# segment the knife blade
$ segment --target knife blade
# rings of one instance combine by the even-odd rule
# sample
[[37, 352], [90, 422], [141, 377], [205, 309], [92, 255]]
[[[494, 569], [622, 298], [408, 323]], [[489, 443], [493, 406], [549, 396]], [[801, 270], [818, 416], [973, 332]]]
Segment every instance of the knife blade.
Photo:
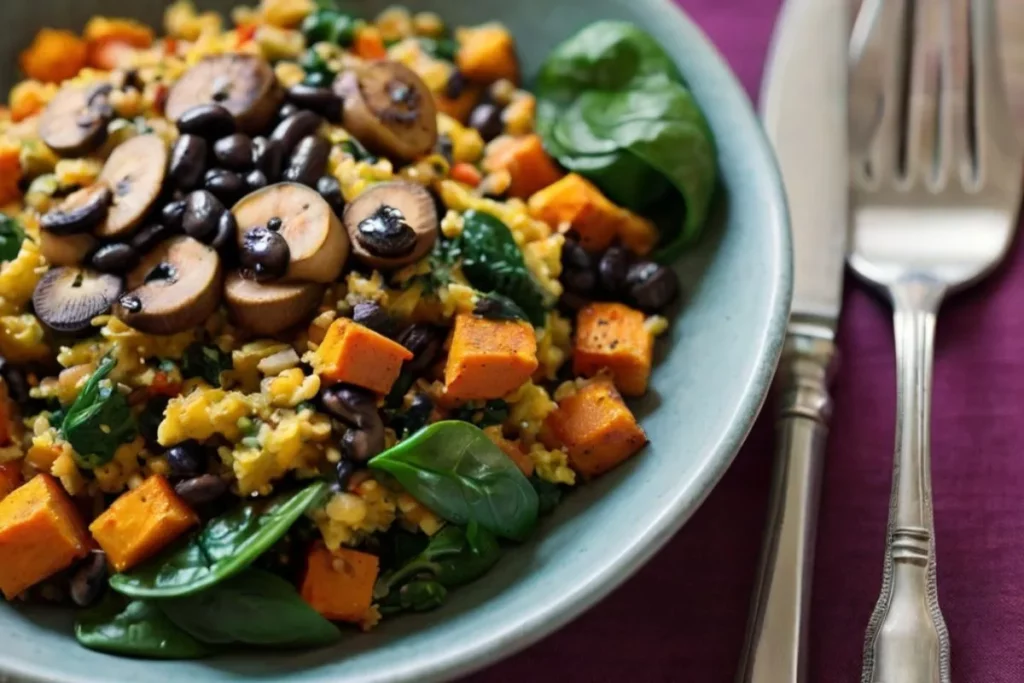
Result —
[[828, 385], [841, 304], [848, 217], [848, 50], [850, 11], [848, 0], [786, 0], [777, 23], [762, 92], [762, 121], [776, 154], [789, 206], [794, 256], [794, 282], [792, 308], [783, 355], [777, 373], [778, 411], [775, 465], [759, 573], [754, 593], [746, 643], [737, 679], [743, 683], [802, 683], [805, 679], [810, 589], [822, 462], [832, 404]]

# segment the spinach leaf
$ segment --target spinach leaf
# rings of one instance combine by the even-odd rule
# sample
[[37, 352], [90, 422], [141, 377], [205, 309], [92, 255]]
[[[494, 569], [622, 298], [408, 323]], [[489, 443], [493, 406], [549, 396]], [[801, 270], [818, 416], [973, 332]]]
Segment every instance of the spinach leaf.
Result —
[[455, 409], [450, 414], [450, 418], [471, 423], [481, 428], [502, 424], [508, 418], [509, 412], [508, 403], [501, 399], [492, 399], [480, 406], [473, 402]]
[[450, 62], [454, 62], [458, 49], [458, 45], [456, 41], [450, 37], [430, 38], [432, 37], [419, 37], [418, 40], [422, 48], [426, 53], [435, 58], [445, 60]]
[[429, 611], [442, 605], [447, 595], [447, 589], [439, 582], [426, 579], [414, 579], [390, 593], [378, 603], [378, 608], [383, 615], [388, 615], [400, 612], [420, 612]]
[[451, 240], [440, 237], [436, 240], [428, 258], [429, 269], [427, 273], [410, 278], [407, 282], [407, 286], [414, 284], [419, 284], [425, 294], [431, 294], [453, 282], [452, 271], [458, 263], [461, 256], [458, 239]]
[[538, 77], [537, 127], [548, 150], [562, 165], [591, 179], [614, 201], [636, 211], [644, 211], [669, 194], [670, 187], [681, 196], [686, 208], [684, 223], [674, 236], [663, 234], [659, 260], [670, 260], [699, 237], [709, 212], [718, 174], [715, 144], [709, 126], [670, 58], [651, 36], [630, 23], [599, 20], [558, 46], [547, 58]]
[[495, 292], [481, 294], [474, 309], [474, 314], [492, 320], [514, 321], [519, 320], [530, 322], [524, 311], [513, 301], [507, 297]]
[[23, 243], [27, 238], [25, 231], [17, 220], [7, 215], [0, 214], [0, 261], [13, 261], [18, 255]]
[[198, 640], [210, 644], [230, 644], [234, 643], [284, 647], [312, 647], [333, 643], [340, 635], [340, 630], [304, 601], [288, 581], [270, 572], [251, 568], [208, 590], [189, 596], [159, 602], [159, 606], [174, 624]]
[[496, 292], [509, 298], [519, 306], [533, 325], [539, 327], [544, 325], [546, 314], [552, 303], [526, 267], [521, 251], [508, 227], [496, 216], [470, 209], [464, 215], [463, 230], [459, 239], [463, 272], [474, 287], [483, 292]]
[[210, 346], [194, 343], [186, 348], [182, 361], [181, 368], [182, 376], [186, 378], [200, 377], [216, 388], [221, 386], [221, 372], [232, 369], [233, 366], [231, 356], [216, 346]]
[[213, 519], [200, 531], [178, 545], [129, 573], [114, 574], [110, 579], [111, 587], [127, 596], [139, 598], [165, 598], [185, 596], [200, 592], [241, 572], [285, 534], [304, 512], [319, 501], [328, 488], [325, 482], [317, 481], [300, 490], [279, 495], [273, 498], [249, 500], [230, 511]]
[[541, 515], [545, 515], [554, 510], [561, 501], [562, 493], [562, 489], [559, 485], [540, 478], [535, 474], [530, 477], [530, 482], [537, 493], [539, 500], [539, 509]]
[[522, 541], [532, 530], [538, 517], [538, 500], [536, 492], [512, 460], [477, 427], [466, 422], [447, 419], [428, 426], [369, 461], [371, 468], [389, 473], [415, 498], [440, 516], [455, 524], [463, 525], [473, 522], [501, 537]]
[[137, 433], [137, 427], [125, 396], [109, 383], [104, 385], [103, 381], [116, 366], [116, 362], [111, 356], [105, 356], [66, 413], [61, 425], [61, 432], [73, 449], [76, 462], [81, 467], [88, 469], [99, 467], [109, 462], [120, 445], [134, 439]]
[[75, 625], [75, 635], [78, 642], [86, 648], [112, 654], [158, 659], [194, 659], [212, 654], [212, 649], [175, 625], [153, 602], [140, 600], [127, 602], [115, 594], [109, 594], [98, 605], [80, 612]]

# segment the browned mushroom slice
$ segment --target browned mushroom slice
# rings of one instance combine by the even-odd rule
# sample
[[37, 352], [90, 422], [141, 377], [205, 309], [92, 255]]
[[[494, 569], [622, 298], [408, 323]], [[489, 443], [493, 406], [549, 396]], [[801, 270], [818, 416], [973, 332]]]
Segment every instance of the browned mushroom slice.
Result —
[[107, 216], [112, 198], [112, 193], [105, 184], [98, 183], [71, 193], [54, 208], [40, 218], [40, 227], [45, 231], [60, 235], [67, 235], [90, 232], [102, 223]]
[[416, 73], [400, 63], [389, 61], [375, 61], [339, 75], [334, 84], [334, 90], [344, 98], [343, 125], [350, 133], [371, 150], [390, 157], [410, 161], [430, 153], [437, 140], [436, 107], [429, 89]]
[[55, 266], [69, 266], [81, 264], [97, 244], [96, 238], [90, 234], [86, 233], [82, 234], [58, 235], [47, 230], [40, 230], [40, 252], [49, 264]]
[[94, 232], [101, 238], [119, 238], [127, 236], [140, 224], [160, 195], [166, 172], [168, 153], [163, 139], [153, 133], [130, 138], [116, 147], [107, 160], [99, 177], [99, 181], [109, 187], [113, 195], [106, 219]]
[[126, 282], [128, 292], [121, 297], [114, 309], [115, 315], [129, 325], [144, 332], [154, 334], [172, 334], [199, 326], [214, 312], [220, 300], [222, 288], [222, 270], [219, 256], [215, 250], [190, 237], [178, 236], [166, 241], [145, 255], [139, 265], [128, 274]]
[[39, 119], [38, 133], [43, 142], [59, 155], [78, 156], [90, 151], [102, 142], [108, 122], [113, 118], [113, 110], [107, 98], [113, 87], [105, 82], [88, 86], [65, 85], [47, 105]]
[[77, 267], [60, 267], [49, 270], [36, 285], [32, 298], [33, 308], [37, 317], [50, 328], [56, 331], [69, 333], [80, 332], [89, 328], [92, 319], [107, 312], [122, 291], [123, 283], [120, 277]]
[[277, 83], [274, 73], [267, 61], [255, 55], [233, 54], [222, 54], [206, 57], [188, 70], [171, 88], [166, 103], [165, 112], [168, 119], [176, 121], [188, 110], [198, 105], [217, 104], [228, 110], [234, 116], [238, 129], [251, 134], [259, 134], [269, 127], [283, 98], [283, 91]]
[[245, 234], [260, 226], [279, 232], [287, 243], [290, 259], [284, 280], [332, 283], [341, 273], [349, 252], [349, 239], [340, 221], [328, 204], [316, 191], [297, 183], [278, 183], [249, 194], [237, 203], [232, 210], [238, 225], [238, 245], [241, 250], [246, 248]]
[[417, 261], [429, 253], [437, 238], [438, 228], [437, 212], [431, 195], [420, 185], [405, 181], [392, 181], [371, 186], [345, 207], [343, 219], [345, 228], [349, 235], [353, 253], [358, 260], [374, 268], [385, 270], [393, 270]]
[[242, 327], [256, 334], [273, 335], [305, 321], [312, 313], [320, 301], [324, 289], [322, 285], [310, 283], [295, 284], [261, 283], [245, 278], [239, 272], [229, 273], [226, 279], [224, 295], [226, 304], [234, 320]]

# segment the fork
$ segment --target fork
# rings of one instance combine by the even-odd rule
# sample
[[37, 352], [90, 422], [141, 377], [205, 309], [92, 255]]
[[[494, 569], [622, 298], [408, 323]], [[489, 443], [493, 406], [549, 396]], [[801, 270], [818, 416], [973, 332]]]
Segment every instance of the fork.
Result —
[[[856, 274], [888, 295], [894, 310], [898, 408], [893, 476], [882, 588], [866, 632], [862, 683], [949, 683], [949, 637], [938, 602], [929, 448], [930, 400], [936, 315], [945, 296], [979, 281], [999, 264], [1011, 244], [1021, 192], [1022, 154], [1015, 139], [997, 49], [996, 0], [866, 0], [855, 23], [851, 45], [851, 98], [863, 98], [851, 104], [851, 183], [852, 229], [848, 262]], [[865, 76], [858, 68], [880, 67], [880, 87], [872, 95], [857, 91]]]

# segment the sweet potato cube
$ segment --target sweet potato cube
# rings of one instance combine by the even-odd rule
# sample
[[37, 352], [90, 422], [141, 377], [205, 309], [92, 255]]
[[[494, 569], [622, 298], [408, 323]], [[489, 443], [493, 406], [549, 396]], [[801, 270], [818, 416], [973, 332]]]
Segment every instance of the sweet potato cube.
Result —
[[578, 472], [587, 477], [597, 476], [613, 468], [640, 450], [647, 443], [647, 437], [611, 382], [604, 380], [596, 380], [560, 402], [558, 407], [548, 418], [545, 425], [553, 441], [567, 448], [571, 466]]
[[524, 136], [504, 139], [496, 141], [489, 146], [483, 164], [485, 170], [492, 172], [502, 170], [508, 171], [511, 181], [507, 191], [510, 196], [524, 199], [562, 178], [562, 173], [544, 149], [540, 137], [534, 134]]
[[400, 372], [403, 361], [412, 359], [413, 354], [403, 346], [372, 330], [347, 318], [340, 318], [331, 324], [323, 341], [314, 354], [313, 365], [315, 371], [327, 382], [343, 382], [369, 389], [379, 394], [387, 394]]
[[359, 623], [365, 618], [371, 605], [373, 589], [379, 570], [379, 561], [376, 556], [346, 548], [331, 551], [322, 544], [316, 544], [311, 549], [307, 557], [306, 569], [301, 586], [300, 593], [304, 600], [327, 619]]
[[136, 488], [123, 494], [89, 526], [89, 530], [107, 555], [109, 563], [119, 572], [126, 571], [152, 556], [165, 547], [198, 522], [198, 516], [174, 491], [162, 475], [152, 475]]
[[499, 24], [492, 23], [460, 30], [457, 35], [459, 45], [455, 61], [460, 72], [469, 80], [488, 84], [503, 78], [514, 82], [518, 81], [519, 69], [514, 40], [508, 30]]
[[653, 335], [646, 329], [644, 313], [618, 303], [593, 303], [580, 310], [577, 317], [577, 327], [573, 358], [573, 370], [576, 375], [593, 376], [603, 369], [609, 370], [619, 391], [628, 396], [639, 396], [645, 393], [652, 365], [653, 345]]
[[0, 500], [0, 589], [7, 599], [12, 599], [27, 588], [70, 566], [74, 561], [87, 555], [92, 544], [77, 508], [60, 484], [48, 474], [39, 474]]
[[493, 399], [503, 397], [527, 381], [538, 366], [536, 338], [533, 328], [524, 321], [491, 320], [468, 314], [460, 314], [456, 318], [452, 340], [445, 370], [445, 393], [447, 397], [460, 400]]
[[19, 463], [11, 462], [0, 463], [0, 502], [21, 485], [22, 481]]

